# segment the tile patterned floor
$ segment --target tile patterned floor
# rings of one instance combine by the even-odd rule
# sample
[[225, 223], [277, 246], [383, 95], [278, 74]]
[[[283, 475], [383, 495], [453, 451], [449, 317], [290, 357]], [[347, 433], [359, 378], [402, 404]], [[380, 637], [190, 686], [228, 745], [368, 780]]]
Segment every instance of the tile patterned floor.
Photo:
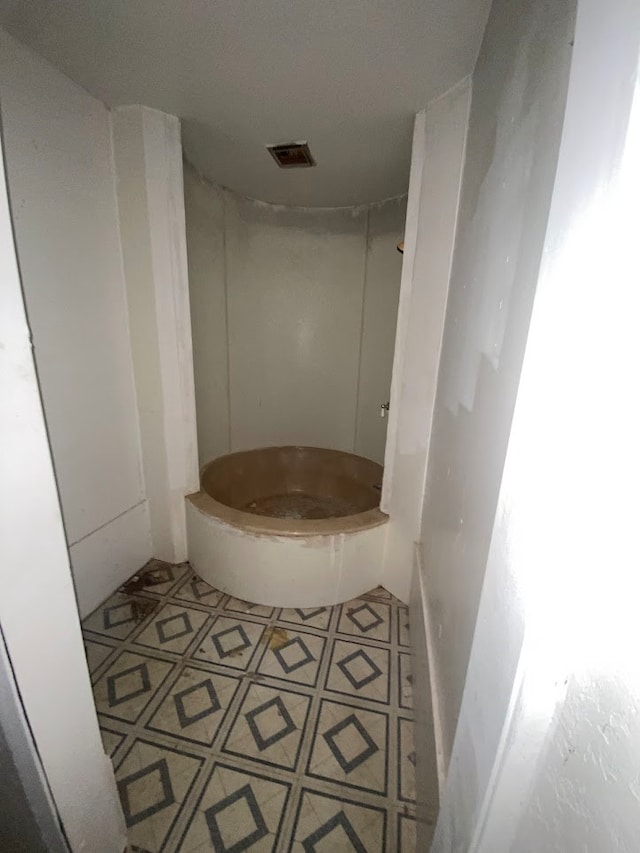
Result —
[[250, 853], [412, 853], [415, 849], [415, 776], [407, 609], [382, 588], [334, 608], [284, 609], [247, 604], [213, 589], [196, 577], [187, 564], [174, 566], [154, 561], [84, 621], [84, 636], [104, 745], [113, 760], [132, 851], [155, 853], [160, 851]]

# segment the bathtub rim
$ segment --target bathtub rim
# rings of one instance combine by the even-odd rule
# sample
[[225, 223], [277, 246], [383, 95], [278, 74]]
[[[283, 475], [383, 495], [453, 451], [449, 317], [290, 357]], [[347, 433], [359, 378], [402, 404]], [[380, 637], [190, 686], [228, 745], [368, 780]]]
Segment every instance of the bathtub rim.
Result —
[[325, 536], [353, 533], [382, 525], [389, 521], [389, 516], [382, 512], [378, 507], [343, 517], [320, 519], [300, 519], [280, 518], [259, 515], [234, 508], [220, 502], [204, 491], [200, 491], [185, 496], [187, 500], [204, 515], [209, 516], [240, 530], [259, 535], [301, 538], [316, 536]]

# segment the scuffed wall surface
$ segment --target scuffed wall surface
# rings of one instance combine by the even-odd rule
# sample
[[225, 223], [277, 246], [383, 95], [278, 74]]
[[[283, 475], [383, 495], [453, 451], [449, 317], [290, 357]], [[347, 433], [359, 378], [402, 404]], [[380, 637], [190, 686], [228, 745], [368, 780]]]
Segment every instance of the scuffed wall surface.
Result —
[[499, 488], [544, 237], [557, 158], [568, 75], [574, 14], [572, 1], [495, 0], [475, 73], [460, 212], [447, 310], [429, 460], [423, 520], [422, 549], [434, 642], [435, 676], [446, 760], [450, 755], [460, 707]]
[[380, 404], [388, 400], [402, 259], [395, 247], [403, 232], [406, 199], [394, 199], [367, 207], [328, 209], [279, 207], [245, 199], [202, 180], [189, 165], [185, 165], [185, 193], [200, 465], [225, 452], [264, 446], [291, 444], [321, 446], [359, 453], [382, 463], [387, 421], [380, 418]]
[[525, 852], [543, 850], [549, 853], [584, 850], [637, 852], [640, 839], [640, 713], [636, 689], [637, 679], [635, 672], [619, 673], [591, 671], [575, 676], [570, 682], [566, 699], [529, 803], [514, 843], [514, 849]]
[[[0, 30], [0, 89], [8, 184], [20, 269], [43, 401], [79, 601], [85, 613], [97, 604], [150, 557], [149, 530], [141, 468], [138, 424], [116, 202], [110, 115], [105, 106]], [[109, 524], [127, 514], [127, 547], [109, 547]]]

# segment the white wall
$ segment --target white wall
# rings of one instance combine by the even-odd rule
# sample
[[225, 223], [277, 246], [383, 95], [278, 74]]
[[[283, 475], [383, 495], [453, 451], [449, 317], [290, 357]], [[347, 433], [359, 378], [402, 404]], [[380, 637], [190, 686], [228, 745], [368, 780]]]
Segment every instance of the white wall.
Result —
[[402, 257], [397, 250], [398, 239], [404, 235], [407, 199], [402, 197], [369, 206], [368, 236], [362, 327], [355, 448], [357, 453], [383, 463], [388, 421], [380, 417], [380, 404], [390, 402], [391, 382], [394, 356], [396, 319], [398, 315]]
[[185, 192], [200, 457], [201, 465], [223, 452], [270, 445], [304, 444], [354, 451], [382, 462], [386, 424], [380, 417], [380, 404], [388, 401], [401, 259], [395, 247], [403, 232], [404, 200], [398, 199], [366, 207], [334, 209], [285, 208], [252, 201], [210, 185], [186, 168]]
[[194, 383], [187, 267], [180, 125], [178, 118], [140, 106], [116, 108], [112, 116], [120, 225], [140, 428], [142, 460], [147, 493], [153, 556], [171, 562], [187, 560], [185, 495], [198, 489], [198, 473]]
[[471, 91], [470, 80], [466, 79], [428, 106], [415, 120], [402, 278], [393, 369], [389, 431], [385, 457], [385, 475], [381, 506], [390, 516], [385, 563], [384, 585], [400, 598], [408, 601], [415, 545], [420, 538], [423, 497], [432, 420], [458, 210]]
[[603, 6], [598, 0], [579, 0], [564, 124], [543, 255], [458, 727], [433, 851], [472, 850], [487, 853], [585, 850], [627, 853], [640, 849], [638, 770], [640, 760], [638, 649], [638, 502], [640, 410], [637, 389], [640, 252], [636, 229], [640, 216], [640, 6], [621, 0]]
[[185, 161], [184, 171], [185, 208], [189, 283], [196, 397], [198, 446], [200, 465], [229, 452], [231, 448], [229, 394], [226, 269], [225, 260], [225, 191], [202, 179]]
[[141, 470], [138, 428], [116, 203], [110, 117], [106, 108], [52, 67], [0, 31], [0, 93], [11, 208], [24, 291], [80, 609], [84, 615], [151, 556], [149, 528]]
[[0, 138], [0, 361], [0, 507], [0, 539], [3, 551], [0, 567], [0, 623], [20, 699], [29, 727], [24, 739], [34, 741], [33, 762], [43, 770], [38, 783], [56, 803], [52, 818], [60, 822], [73, 853], [120, 853], [127, 841], [111, 762], [103, 751], [84, 652], [51, 457], [21, 289], [6, 192], [2, 142]]
[[573, 0], [495, 0], [474, 76], [464, 175], [430, 446], [422, 529], [422, 559], [432, 635], [434, 697], [442, 727], [440, 738], [446, 764], [451, 752], [466, 674], [530, 316], [540, 262], [559, 145], [573, 35]]

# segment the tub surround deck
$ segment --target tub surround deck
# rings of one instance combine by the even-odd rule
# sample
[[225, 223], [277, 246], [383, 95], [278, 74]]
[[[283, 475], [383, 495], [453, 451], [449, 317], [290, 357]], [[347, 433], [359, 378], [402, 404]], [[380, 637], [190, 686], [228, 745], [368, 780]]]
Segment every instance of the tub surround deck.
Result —
[[[348, 453], [316, 448], [284, 447], [247, 451], [223, 456], [204, 467], [201, 477], [202, 490], [187, 497], [187, 532], [190, 560], [195, 570], [210, 584], [234, 596], [268, 606], [305, 607], [336, 605], [361, 594], [380, 583], [388, 517], [378, 509], [383, 468], [375, 462]], [[278, 513], [278, 517], [263, 514], [270, 503]]]

